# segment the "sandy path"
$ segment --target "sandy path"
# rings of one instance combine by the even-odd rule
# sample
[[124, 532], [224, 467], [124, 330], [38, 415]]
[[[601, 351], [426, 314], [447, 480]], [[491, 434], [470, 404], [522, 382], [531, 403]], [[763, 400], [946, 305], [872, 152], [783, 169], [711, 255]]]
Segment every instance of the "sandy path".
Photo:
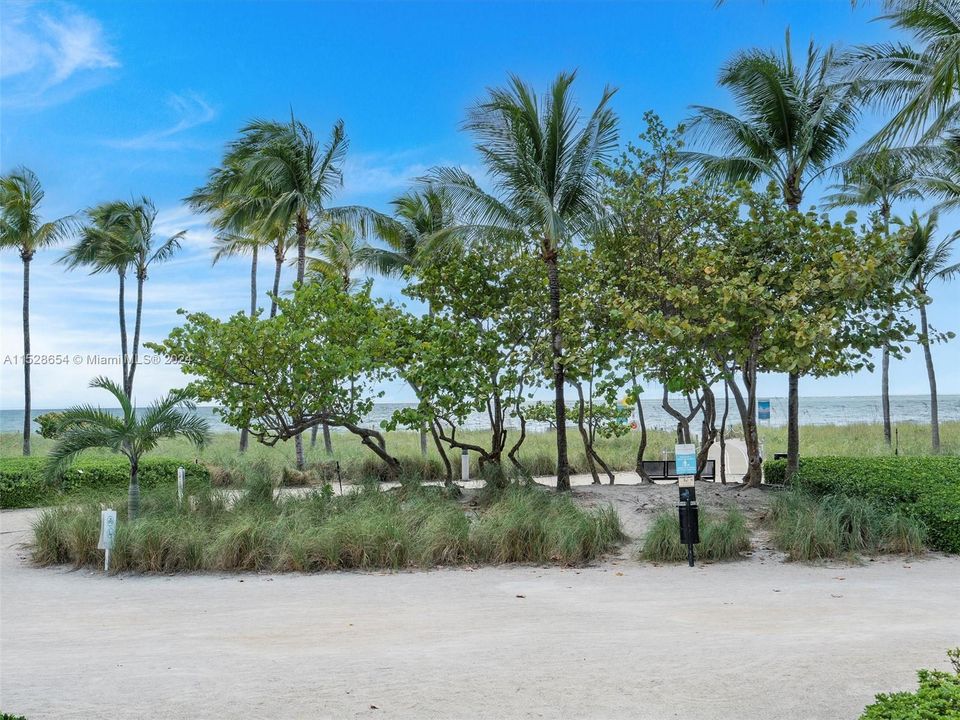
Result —
[[[876, 691], [913, 687], [915, 667], [944, 667], [944, 650], [960, 641], [960, 557], [931, 556], [922, 560], [889, 559], [854, 567], [812, 567], [784, 564], [762, 551], [742, 563], [696, 567], [643, 565], [622, 558], [584, 569], [508, 567], [374, 574], [152, 576], [108, 578], [92, 572], [29, 568], [20, 549], [35, 511], [7, 511], [0, 516], [0, 707], [31, 718], [418, 718], [720, 718], [769, 720], [855, 718]], [[617, 500], [622, 512], [639, 498]]]

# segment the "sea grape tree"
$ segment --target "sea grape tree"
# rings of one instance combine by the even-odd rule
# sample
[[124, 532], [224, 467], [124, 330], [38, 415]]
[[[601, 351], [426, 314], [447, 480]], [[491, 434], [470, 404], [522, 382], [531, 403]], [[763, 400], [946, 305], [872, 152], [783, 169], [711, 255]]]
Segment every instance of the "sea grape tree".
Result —
[[[185, 313], [186, 323], [174, 329], [164, 342], [150, 347], [168, 357], [178, 359], [184, 372], [197, 377], [188, 387], [201, 401], [215, 402], [225, 422], [235, 427], [248, 427], [251, 435], [269, 446], [324, 423], [352, 432], [396, 474], [400, 462], [388, 453], [382, 433], [361, 423], [381, 394], [376, 385], [392, 376], [394, 312], [370, 298], [370, 284], [352, 294], [329, 282], [297, 286], [291, 298], [277, 298], [279, 313], [273, 318], [238, 313], [223, 322], [205, 313]], [[297, 456], [298, 468], [305, 466], [302, 454]]]

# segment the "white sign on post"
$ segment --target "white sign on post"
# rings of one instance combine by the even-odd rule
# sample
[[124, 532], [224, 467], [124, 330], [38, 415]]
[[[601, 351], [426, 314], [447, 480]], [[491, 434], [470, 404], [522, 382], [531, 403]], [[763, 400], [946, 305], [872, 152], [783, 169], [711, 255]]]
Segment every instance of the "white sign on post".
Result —
[[184, 495], [185, 483], [185, 471], [184, 467], [180, 466], [177, 471], [177, 483], [178, 503], [182, 505]]
[[105, 572], [109, 572], [110, 553], [114, 545], [117, 522], [117, 514], [116, 510], [111, 509], [101, 510], [101, 531], [98, 543], [98, 549], [105, 550]]

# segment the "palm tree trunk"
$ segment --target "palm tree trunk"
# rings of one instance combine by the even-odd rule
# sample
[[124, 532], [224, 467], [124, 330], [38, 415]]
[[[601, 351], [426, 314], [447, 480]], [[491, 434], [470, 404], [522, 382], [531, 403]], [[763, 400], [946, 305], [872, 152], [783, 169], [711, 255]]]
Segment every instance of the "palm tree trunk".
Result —
[[142, 319], [143, 297], [143, 292], [145, 277], [144, 273], [138, 273], [137, 282], [137, 299], [134, 335], [129, 366], [129, 378], [125, 388], [128, 396], [132, 401], [133, 393], [133, 386], [134, 376], [137, 364], [137, 359]]
[[799, 459], [799, 398], [798, 394], [799, 372], [790, 372], [788, 382], [788, 422], [787, 453], [786, 480], [788, 483], [798, 469]]
[[279, 294], [279, 290], [283, 260], [282, 245], [279, 240], [275, 250], [275, 268], [272, 289], [272, 298], [271, 303], [270, 318], [275, 318], [277, 310], [277, 298]]
[[22, 456], [31, 456], [31, 425], [32, 421], [31, 414], [31, 390], [30, 373], [31, 361], [29, 313], [29, 302], [30, 298], [29, 281], [30, 262], [32, 257], [32, 253], [22, 253], [23, 269], [23, 303], [22, 307], [23, 341], [24, 396], [24, 410]]
[[300, 283], [304, 282], [306, 261], [307, 237], [309, 229], [309, 224], [305, 214], [302, 212], [298, 214], [296, 221], [297, 243], [297, 282]]
[[123, 385], [125, 392], [129, 393], [127, 386], [127, 380], [129, 372], [129, 367], [128, 342], [125, 309], [125, 269], [118, 270], [119, 280], [119, 305], [118, 309], [120, 330], [121, 348], [121, 362], [123, 377]]
[[[257, 295], [258, 246], [254, 244], [252, 250], [251, 275], [251, 282], [250, 315], [252, 317], [256, 313]], [[239, 452], [243, 453], [248, 449], [249, 437], [249, 429], [245, 426], [241, 431], [239, 445]]]
[[[307, 242], [307, 235], [309, 228], [308, 221], [302, 210], [298, 215], [296, 220], [297, 242], [297, 252], [298, 252], [296, 281], [298, 285], [303, 283], [305, 275], [306, 252]], [[303, 471], [305, 468], [303, 449], [302, 433], [298, 433], [295, 439], [295, 445], [297, 456], [297, 469]]]
[[[920, 304], [919, 308], [921, 323], [921, 342], [923, 347], [930, 391], [931, 432], [932, 450], [935, 454], [940, 453], [940, 440], [938, 410], [938, 397], [936, 380], [928, 332], [928, 324], [925, 304]], [[925, 292], [921, 287], [920, 292]]]
[[566, 411], [564, 394], [565, 370], [562, 353], [562, 333], [560, 327], [561, 308], [560, 291], [556, 253], [554, 249], [548, 249], [543, 256], [547, 266], [550, 302], [550, 314], [552, 341], [551, 346], [553, 358], [553, 378], [555, 394], [555, 412], [557, 439], [557, 491], [565, 491], [570, 489], [570, 476], [568, 458], [566, 427]]
[[889, 374], [890, 356], [889, 347], [885, 345], [882, 352], [882, 360], [881, 395], [883, 422], [883, 428], [884, 438], [886, 445], [890, 446], [892, 441], [892, 428], [890, 407], [889, 386]]
[[[799, 397], [798, 392], [799, 372], [790, 372], [788, 380], [788, 411], [787, 434], [787, 461], [785, 473], [785, 479], [788, 483], [798, 468], [799, 462]], [[792, 212], [798, 212], [802, 197], [802, 190], [795, 184], [791, 182], [785, 195], [787, 206]]]
[[130, 481], [128, 491], [128, 520], [132, 521], [138, 518], [140, 506], [140, 491], [138, 479], [138, 460], [131, 460], [130, 471]]

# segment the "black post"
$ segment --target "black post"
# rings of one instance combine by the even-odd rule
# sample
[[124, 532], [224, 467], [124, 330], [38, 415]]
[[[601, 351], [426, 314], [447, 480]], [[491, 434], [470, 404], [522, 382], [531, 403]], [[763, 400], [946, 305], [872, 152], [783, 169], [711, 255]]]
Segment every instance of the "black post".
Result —
[[[688, 532], [687, 537], [688, 541], [687, 546], [687, 552], [688, 566], [693, 568], [695, 559], [692, 533]], [[687, 518], [692, 517], [691, 512], [691, 502], [688, 494], [686, 502]]]

